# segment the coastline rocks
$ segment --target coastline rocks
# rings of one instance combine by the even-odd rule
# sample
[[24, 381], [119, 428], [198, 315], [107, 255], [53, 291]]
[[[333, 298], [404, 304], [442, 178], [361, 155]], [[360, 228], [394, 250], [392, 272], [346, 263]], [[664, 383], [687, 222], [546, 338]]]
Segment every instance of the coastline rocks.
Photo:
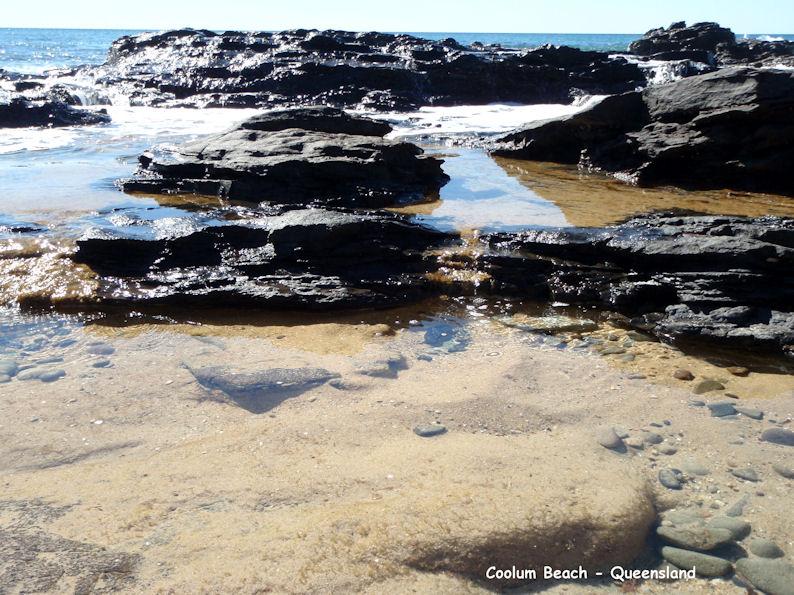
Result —
[[794, 348], [794, 285], [787, 274], [794, 262], [794, 220], [769, 217], [758, 218], [695, 216], [669, 213], [636, 216], [620, 225], [603, 228], [560, 228], [485, 235], [481, 238], [493, 251], [479, 258], [479, 265], [490, 277], [490, 289], [495, 293], [518, 295], [543, 300], [602, 307], [630, 316], [631, 324], [664, 339], [706, 342], [741, 348], [759, 349], [790, 354]]
[[787, 165], [794, 157], [794, 150], [788, 140], [794, 127], [794, 71], [732, 67], [629, 93], [609, 97], [582, 111], [564, 117], [533, 123], [492, 142], [492, 153], [513, 158], [579, 164], [583, 167], [608, 172], [622, 180], [642, 186], [673, 184], [686, 188], [725, 188], [793, 194]]
[[384, 212], [368, 213], [318, 209], [301, 209], [270, 216], [231, 209], [220, 209], [203, 214], [154, 222], [128, 212], [114, 213], [79, 239], [72, 260], [93, 269], [98, 287], [92, 300], [73, 304], [81, 307], [158, 305], [289, 308], [294, 309], [336, 309], [395, 305], [427, 296], [434, 286], [425, 276], [439, 265], [424, 252], [450, 240], [454, 237], [413, 223], [399, 215]]
[[49, 127], [57, 127], [101, 124], [110, 122], [110, 116], [103, 111], [93, 111], [78, 109], [59, 101], [46, 101], [32, 102], [20, 97], [16, 97], [7, 102], [0, 103], [0, 128]]
[[269, 113], [252, 117], [228, 131], [183, 144], [170, 152], [146, 153], [140, 157], [138, 177], [120, 182], [125, 191], [162, 194], [193, 193], [254, 202], [266, 201], [281, 204], [315, 204], [366, 207], [380, 207], [425, 200], [427, 196], [438, 191], [449, 178], [442, 172], [440, 159], [422, 156], [423, 150], [410, 143], [385, 140], [381, 137], [391, 130], [388, 125], [363, 118], [353, 117], [333, 108], [303, 108]]
[[720, 43], [734, 44], [736, 40], [734, 34], [730, 29], [724, 28], [713, 22], [702, 22], [687, 26], [685, 22], [675, 22], [667, 28], [659, 28], [648, 31], [643, 37], [629, 44], [629, 51], [636, 55], [652, 57], [659, 59], [688, 52], [706, 52], [713, 55]]
[[214, 32], [205, 30], [185, 29], [123, 37], [113, 43], [105, 65], [85, 68], [83, 72], [105, 87], [115, 88], [129, 97], [132, 105], [215, 107], [271, 107], [316, 104], [394, 111], [413, 109], [423, 105], [460, 105], [498, 102], [541, 103], [568, 103], [578, 94], [617, 93], [633, 89], [646, 82], [640, 69], [623, 58], [566, 47], [547, 46], [521, 51], [478, 45], [464, 46], [451, 39], [432, 41], [412, 36], [373, 32], [359, 33], [334, 30], [322, 31], [301, 29], [277, 32]]

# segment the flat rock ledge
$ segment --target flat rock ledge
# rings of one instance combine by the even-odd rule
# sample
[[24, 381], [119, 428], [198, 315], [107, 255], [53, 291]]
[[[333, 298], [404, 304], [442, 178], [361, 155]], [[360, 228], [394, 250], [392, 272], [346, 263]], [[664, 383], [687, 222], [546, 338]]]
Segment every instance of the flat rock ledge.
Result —
[[779, 353], [794, 354], [794, 287], [787, 272], [794, 264], [794, 219], [768, 217], [758, 218], [698, 216], [663, 213], [635, 217], [620, 225], [604, 228], [568, 228], [485, 235], [484, 239], [496, 252], [481, 257], [480, 266], [491, 276], [492, 291], [572, 304], [592, 305], [629, 315], [633, 327], [664, 339], [705, 341], [746, 349], [763, 349]]
[[608, 172], [622, 180], [642, 186], [677, 185], [686, 188], [728, 188], [793, 195], [789, 165], [794, 158], [794, 147], [790, 141], [794, 128], [794, 71], [732, 67], [633, 92], [609, 97], [585, 110], [568, 116], [535, 123], [493, 141], [493, 154], [522, 159], [577, 164], [586, 169]]
[[386, 140], [382, 137], [392, 129], [386, 124], [348, 115], [334, 108], [302, 108], [266, 113], [255, 116], [227, 131], [184, 144], [169, 152], [146, 153], [140, 157], [140, 167], [136, 178], [120, 181], [124, 191], [160, 194], [191, 193], [259, 203], [264, 201], [282, 204], [319, 204], [337, 206], [380, 207], [409, 202], [419, 202], [436, 193], [448, 179], [441, 169], [441, 160], [424, 156], [420, 148], [410, 143]]

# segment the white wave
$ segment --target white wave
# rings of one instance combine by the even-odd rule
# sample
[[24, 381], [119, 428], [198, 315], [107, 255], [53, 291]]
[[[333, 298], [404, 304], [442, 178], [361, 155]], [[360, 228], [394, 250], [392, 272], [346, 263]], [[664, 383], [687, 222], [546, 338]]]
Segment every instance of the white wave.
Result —
[[786, 41], [785, 38], [777, 36], [765, 35], [761, 35], [755, 38], [759, 40], [760, 41], [775, 42], [782, 41]]
[[3, 135], [0, 139], [0, 155], [29, 151], [40, 151], [57, 149], [70, 146], [76, 141], [78, 134], [76, 128], [27, 128], [15, 129], [4, 129]]

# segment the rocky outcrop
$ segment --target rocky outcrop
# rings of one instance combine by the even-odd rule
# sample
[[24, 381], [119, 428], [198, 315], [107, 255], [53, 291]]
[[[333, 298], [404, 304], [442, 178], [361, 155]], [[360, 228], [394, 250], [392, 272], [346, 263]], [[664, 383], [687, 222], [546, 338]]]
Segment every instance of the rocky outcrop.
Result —
[[78, 305], [120, 306], [173, 305], [183, 306], [258, 307], [323, 310], [394, 305], [426, 296], [433, 286], [425, 276], [438, 267], [424, 252], [447, 241], [453, 237], [415, 224], [401, 216], [388, 213], [362, 213], [316, 209], [295, 210], [271, 216], [254, 213], [243, 219], [239, 210], [225, 209], [179, 219], [153, 221], [115, 213], [77, 242], [73, 261], [88, 266], [96, 274], [97, 289], [92, 303]]
[[794, 157], [794, 147], [790, 142], [794, 129], [794, 72], [764, 69], [726, 68], [714, 72], [609, 98], [590, 108], [570, 116], [536, 123], [499, 139], [494, 145], [494, 154], [534, 160], [574, 163], [615, 174], [622, 179], [644, 186], [672, 184], [688, 188], [732, 188], [794, 194], [789, 165]]
[[84, 71], [101, 85], [114, 88], [129, 96], [133, 105], [217, 107], [270, 107], [315, 104], [388, 110], [405, 110], [424, 105], [482, 104], [499, 101], [531, 103], [568, 103], [576, 94], [616, 93], [626, 91], [644, 83], [644, 76], [637, 66], [605, 53], [547, 46], [524, 52], [479, 45], [466, 47], [451, 39], [436, 42], [407, 35], [337, 31], [295, 30], [275, 33], [230, 31], [220, 34], [204, 30], [185, 29], [154, 34], [122, 37], [113, 44], [105, 65]]
[[104, 110], [94, 111], [78, 109], [60, 101], [47, 100], [34, 102], [20, 97], [16, 97], [5, 103], [0, 103], [0, 128], [47, 127], [56, 127], [99, 124], [110, 122], [110, 117]]
[[121, 183], [124, 190], [152, 193], [194, 193], [255, 202], [267, 201], [282, 204], [313, 204], [378, 207], [407, 202], [417, 202], [436, 192], [449, 178], [441, 171], [441, 160], [422, 156], [423, 150], [410, 143], [386, 140], [381, 137], [392, 129], [386, 124], [347, 115], [333, 108], [319, 108], [278, 111], [256, 116], [228, 131], [185, 144], [168, 153], [146, 153], [140, 159], [141, 166], [137, 177]]
[[794, 219], [694, 216], [671, 214], [654, 214], [635, 217], [621, 225], [605, 228], [570, 228], [489, 235], [485, 239], [497, 252], [483, 257], [480, 265], [492, 276], [492, 290], [560, 302], [598, 306], [629, 315], [635, 327], [672, 340], [699, 340], [750, 349], [764, 349], [794, 354], [794, 286], [787, 272], [794, 264]]

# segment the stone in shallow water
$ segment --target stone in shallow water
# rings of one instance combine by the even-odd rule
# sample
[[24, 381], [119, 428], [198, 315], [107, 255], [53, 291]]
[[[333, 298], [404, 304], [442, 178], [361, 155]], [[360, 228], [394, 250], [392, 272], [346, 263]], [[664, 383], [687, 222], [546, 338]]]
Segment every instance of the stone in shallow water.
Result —
[[621, 452], [625, 452], [626, 448], [624, 442], [612, 427], [606, 427], [601, 429], [600, 429], [596, 437], [597, 442], [602, 446], [610, 450]]
[[708, 526], [713, 528], [726, 529], [731, 532], [731, 534], [734, 540], [739, 540], [743, 539], [749, 535], [752, 529], [751, 524], [741, 519], [728, 517], [714, 517], [707, 522]]
[[18, 369], [18, 365], [16, 360], [5, 359], [0, 361], [0, 375], [12, 377], [17, 373]]
[[690, 381], [694, 380], [694, 376], [691, 371], [684, 369], [678, 369], [673, 372], [673, 377], [679, 380]]
[[696, 384], [693, 389], [693, 393], [698, 394], [703, 394], [709, 392], [724, 390], [724, 385], [717, 381], [712, 379], [705, 379]]
[[752, 468], [733, 468], [730, 470], [731, 474], [738, 478], [748, 481], [755, 482], [759, 481], [760, 479], [757, 472]]
[[725, 510], [725, 514], [730, 517], [740, 517], [743, 513], [745, 507], [749, 501], [749, 496], [745, 495], [738, 500], [728, 508]]
[[775, 444], [787, 446], [794, 446], [794, 432], [783, 428], [776, 428], [770, 428], [764, 431], [761, 436], [761, 440]]
[[433, 425], [421, 425], [414, 427], [413, 431], [417, 435], [421, 437], [432, 437], [437, 436], [443, 434], [447, 432], [447, 428], [445, 426], [438, 424]]
[[763, 411], [755, 408], [743, 407], [735, 407], [736, 411], [747, 417], [757, 420], [761, 420], [764, 415]]
[[741, 366], [733, 366], [725, 369], [734, 376], [744, 377], [748, 376], [750, 372], [749, 369]]
[[18, 374], [17, 379], [23, 381], [34, 380], [38, 380], [45, 383], [49, 383], [54, 382], [66, 376], [66, 372], [61, 369], [44, 369], [32, 368], [34, 369], [26, 370]]
[[755, 538], [750, 543], [748, 548], [750, 552], [759, 557], [771, 559], [784, 557], [785, 553], [779, 546], [769, 539], [763, 538]]
[[106, 368], [111, 366], [112, 365], [110, 360], [106, 359], [102, 358], [104, 359], [99, 359], [93, 362], [92, 365], [93, 368]]
[[661, 444], [664, 439], [660, 434], [653, 432], [648, 432], [644, 434], [643, 439], [646, 444], [653, 445]]
[[86, 346], [85, 351], [90, 354], [104, 356], [111, 355], [115, 352], [115, 348], [110, 345], [106, 343], [93, 343]]
[[733, 534], [727, 529], [698, 526], [689, 526], [685, 527], [659, 527], [656, 534], [665, 541], [673, 545], [687, 549], [707, 551], [726, 545], [733, 541]]
[[431, 322], [429, 327], [424, 334], [424, 342], [428, 345], [448, 353], [462, 352], [466, 350], [471, 341], [470, 335], [467, 329], [459, 325], [443, 321], [438, 322]]
[[0, 384], [4, 384], [9, 382], [11, 381], [11, 377], [5, 374], [0, 374]]
[[773, 470], [781, 476], [788, 479], [794, 479], [794, 467], [783, 463], [774, 463], [772, 466]]
[[186, 366], [201, 386], [208, 389], [221, 391], [229, 397], [239, 406], [253, 413], [264, 413], [275, 407], [285, 400], [299, 395], [340, 376], [321, 368], [274, 368], [253, 372], [237, 372], [225, 367], [215, 367], [191, 368]]
[[554, 334], [568, 332], [588, 332], [596, 330], [598, 326], [594, 321], [587, 319], [583, 319], [559, 315], [555, 316], [530, 317], [524, 316], [502, 317], [497, 320], [505, 325], [529, 332]]
[[736, 562], [736, 571], [749, 581], [755, 587], [770, 595], [794, 595], [794, 565], [782, 560], [743, 558]]
[[711, 413], [711, 417], [723, 417], [733, 415], [737, 412], [733, 404], [726, 402], [718, 402], [716, 403], [709, 403], [707, 406]]
[[683, 474], [678, 469], [663, 469], [659, 471], [658, 477], [661, 484], [665, 487], [672, 490], [678, 490], [682, 489]]
[[709, 474], [709, 470], [706, 466], [699, 462], [692, 460], [688, 460], [683, 462], [681, 466], [683, 470], [691, 475], [705, 476]]
[[725, 575], [731, 570], [731, 563], [724, 559], [714, 556], [679, 548], [669, 546], [665, 546], [661, 549], [661, 553], [664, 559], [678, 567], [684, 569], [688, 569], [695, 568], [697, 575], [705, 577], [720, 577]]

